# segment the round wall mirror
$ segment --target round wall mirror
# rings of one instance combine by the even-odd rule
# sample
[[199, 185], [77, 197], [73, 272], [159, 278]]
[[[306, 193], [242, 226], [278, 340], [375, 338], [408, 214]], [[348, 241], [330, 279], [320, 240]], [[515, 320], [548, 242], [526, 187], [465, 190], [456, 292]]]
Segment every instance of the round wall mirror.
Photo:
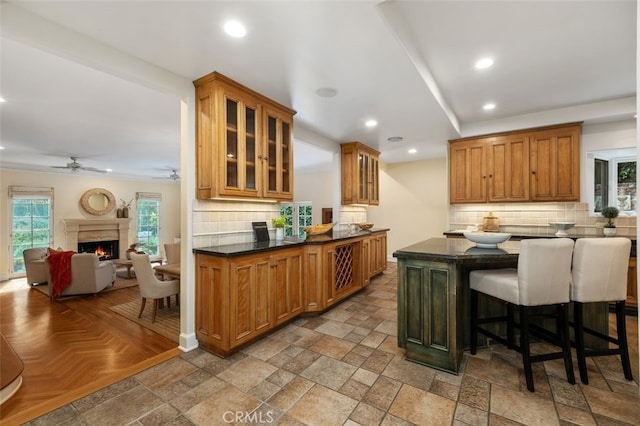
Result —
[[88, 213], [94, 215], [103, 215], [112, 211], [115, 206], [115, 199], [113, 194], [108, 190], [101, 188], [94, 188], [86, 191], [82, 196], [80, 202], [83, 209]]

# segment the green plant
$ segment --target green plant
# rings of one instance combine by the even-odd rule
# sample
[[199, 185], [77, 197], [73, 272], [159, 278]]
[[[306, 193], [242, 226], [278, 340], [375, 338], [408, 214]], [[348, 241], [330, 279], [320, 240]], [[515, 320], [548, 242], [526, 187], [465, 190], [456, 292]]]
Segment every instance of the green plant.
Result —
[[286, 217], [284, 216], [279, 216], [281, 217], [272, 218], [272, 224], [274, 228], [284, 228], [286, 223]]
[[615, 228], [615, 225], [613, 221], [614, 218], [618, 217], [619, 213], [619, 209], [613, 206], [608, 206], [604, 208], [603, 208], [601, 213], [603, 217], [607, 218], [607, 222], [605, 223], [604, 227], [609, 228]]

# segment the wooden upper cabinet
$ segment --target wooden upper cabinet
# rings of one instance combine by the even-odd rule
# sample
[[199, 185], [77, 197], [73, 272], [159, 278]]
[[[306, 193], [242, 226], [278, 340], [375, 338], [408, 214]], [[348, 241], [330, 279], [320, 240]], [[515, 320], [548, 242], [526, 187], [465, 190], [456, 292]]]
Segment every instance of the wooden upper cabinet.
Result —
[[359, 142], [350, 142], [341, 144], [341, 182], [342, 204], [347, 205], [359, 204], [366, 205], [379, 205], [379, 152]]
[[196, 194], [197, 199], [224, 198], [237, 198], [272, 199], [293, 201], [293, 119], [294, 111], [267, 98], [218, 73], [214, 72], [195, 81], [196, 93], [196, 161], [197, 165]]
[[579, 201], [579, 166], [580, 132], [581, 122], [572, 124], [461, 139], [449, 141], [449, 169], [450, 203], [561, 201]]
[[511, 135], [502, 137], [491, 138], [488, 148], [488, 200], [494, 202], [529, 201], [529, 138], [524, 135]]
[[531, 191], [531, 201], [580, 201], [580, 158], [579, 154], [580, 140], [580, 125], [575, 125], [532, 133], [530, 145]]
[[487, 146], [486, 142], [481, 140], [468, 140], [450, 144], [449, 150], [450, 166], [450, 199], [451, 203], [466, 203], [485, 202], [487, 199]]
[[293, 124], [291, 114], [286, 111], [273, 108], [264, 107], [264, 123], [263, 128], [265, 132], [266, 148], [261, 159], [266, 167], [263, 167], [263, 181], [265, 184], [265, 197], [282, 200], [293, 200]]

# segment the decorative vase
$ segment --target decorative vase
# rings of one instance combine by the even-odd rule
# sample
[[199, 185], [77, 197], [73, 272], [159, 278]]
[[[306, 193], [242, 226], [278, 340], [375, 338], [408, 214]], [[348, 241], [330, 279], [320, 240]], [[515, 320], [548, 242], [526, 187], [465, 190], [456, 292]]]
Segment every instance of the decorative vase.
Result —
[[616, 235], [616, 228], [614, 227], [605, 227], [604, 229], [603, 227], [603, 232], [606, 237], [612, 237]]
[[276, 241], [283, 241], [284, 239], [284, 228], [275, 228], [276, 232]]
[[129, 211], [128, 207], [123, 207], [122, 210], [122, 217], [124, 218], [128, 218], [129, 216]]
[[122, 208], [118, 208], [116, 212], [117, 212], [117, 218], [122, 218], [123, 216], [123, 210]]

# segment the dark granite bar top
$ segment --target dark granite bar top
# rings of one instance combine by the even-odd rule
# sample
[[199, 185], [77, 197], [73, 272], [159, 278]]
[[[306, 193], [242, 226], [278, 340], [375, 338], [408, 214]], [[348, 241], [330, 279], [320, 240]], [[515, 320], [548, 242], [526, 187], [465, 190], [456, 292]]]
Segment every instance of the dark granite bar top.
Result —
[[479, 248], [472, 242], [465, 239], [452, 238], [432, 238], [396, 251], [392, 254], [395, 258], [451, 262], [476, 262], [480, 259], [484, 261], [505, 261], [517, 259], [520, 245], [518, 241], [508, 241], [500, 244], [495, 248]]
[[[556, 238], [554, 231], [551, 230], [547, 233], [534, 234], [522, 233], [511, 233], [511, 239], [549, 238]], [[578, 235], [570, 230], [568, 234], [567, 238], [575, 239], [582, 238], [608, 238], [603, 235]], [[629, 238], [631, 241], [631, 251], [630, 253], [631, 257], [636, 257], [636, 236], [624, 236], [625, 238]], [[446, 231], [442, 234], [449, 237], [464, 238], [463, 231], [454, 230], [456, 231]]]
[[282, 241], [271, 240], [266, 242], [255, 242], [194, 248], [193, 252], [199, 254], [203, 254], [221, 257], [232, 257], [259, 253], [311, 244], [324, 244], [344, 240], [363, 237], [376, 233], [382, 232], [386, 232], [390, 229], [386, 228], [384, 229], [374, 229], [367, 231], [361, 231], [354, 233], [346, 231], [338, 231], [316, 236], [310, 236], [306, 239], [290, 238], [286, 238]]
[[[533, 238], [552, 238], [556, 237], [553, 229], [548, 232], [534, 234], [526, 233], [517, 233], [511, 232], [512, 238], [518, 238], [522, 239]], [[577, 239], [578, 238], [607, 238], [603, 235], [579, 235], [571, 230], [567, 231], [567, 238]], [[457, 230], [452, 230], [448, 231], [444, 231], [443, 235], [448, 236], [458, 236], [463, 237], [463, 231]], [[630, 239], [635, 246], [636, 236], [623, 236]]]

